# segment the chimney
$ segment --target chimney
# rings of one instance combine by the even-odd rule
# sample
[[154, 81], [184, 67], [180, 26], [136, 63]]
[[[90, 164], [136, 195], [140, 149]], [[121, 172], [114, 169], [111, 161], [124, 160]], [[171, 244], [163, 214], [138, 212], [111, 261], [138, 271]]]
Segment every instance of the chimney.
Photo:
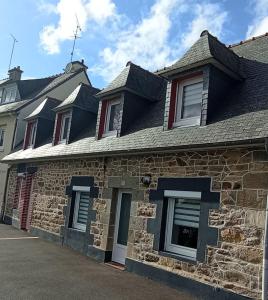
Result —
[[66, 74], [67, 73], [70, 73], [75, 72], [82, 69], [86, 70], [89, 68], [84, 64], [84, 60], [82, 58], [81, 62], [79, 61], [74, 61], [67, 64], [64, 70]]
[[20, 66], [18, 66], [14, 68], [9, 70], [8, 72], [9, 78], [10, 80], [15, 81], [19, 80], [21, 79], [21, 75], [23, 72], [20, 68]]

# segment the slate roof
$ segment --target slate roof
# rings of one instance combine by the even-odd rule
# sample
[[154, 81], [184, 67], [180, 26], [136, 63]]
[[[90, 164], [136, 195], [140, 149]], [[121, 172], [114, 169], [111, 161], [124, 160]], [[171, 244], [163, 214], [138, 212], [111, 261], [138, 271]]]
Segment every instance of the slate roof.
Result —
[[133, 93], [150, 100], [155, 101], [162, 99], [164, 93], [166, 88], [166, 84], [163, 78], [144, 69], [138, 66], [131, 62], [130, 61], [123, 70], [109, 85], [97, 94], [98, 97], [104, 97], [119, 91], [127, 90]]
[[[15, 152], [5, 157], [3, 161], [13, 163], [31, 160], [45, 160], [49, 158], [65, 158], [75, 156], [89, 155], [96, 156], [135, 153], [143, 151], [149, 152], [166, 150], [167, 149], [193, 149], [199, 147], [203, 148], [214, 145], [221, 145], [259, 143], [263, 143], [268, 134], [268, 63], [264, 63], [264, 57], [268, 55], [259, 45], [259, 41], [256, 37], [256, 40], [245, 43], [245, 50], [242, 50], [243, 45], [233, 47], [235, 51], [241, 55], [257, 52], [259, 48], [261, 53], [256, 55], [256, 60], [252, 60], [240, 57], [239, 59], [243, 69], [244, 80], [235, 82], [232, 88], [227, 90], [223, 100], [218, 106], [218, 110], [214, 112], [212, 120], [205, 126], [183, 127], [178, 127], [171, 130], [164, 131], [162, 127], [165, 107], [165, 98], [164, 96], [157, 102], [149, 101], [147, 108], [133, 123], [130, 129], [125, 134], [120, 137], [108, 137], [97, 140], [93, 137], [86, 137], [75, 141], [67, 145], [62, 144], [52, 147], [50, 143], [38, 148]], [[268, 46], [268, 35], [259, 39]], [[253, 44], [257, 42], [256, 46]]]
[[59, 74], [53, 78], [54, 79], [42, 89], [35, 97], [39, 97], [50, 91], [50, 90], [63, 83], [71, 78], [84, 71], [83, 69], [79, 69], [78, 71], [70, 73], [63, 73]]
[[194, 65], [202, 65], [207, 64], [209, 60], [214, 59], [220, 63], [224, 66], [230, 71], [239, 76], [242, 76], [240, 66], [240, 61], [238, 56], [230, 49], [229, 49], [215, 37], [211, 35], [208, 31], [203, 31], [200, 37], [193, 45], [183, 56], [183, 57], [172, 65], [156, 72], [158, 74], [164, 75], [176, 70], [176, 72], [181, 72], [193, 68]]
[[67, 156], [84, 155], [91, 155], [96, 156], [122, 152], [126, 154], [132, 152], [147, 151], [152, 152], [167, 148], [182, 149], [219, 144], [223, 144], [235, 142], [245, 143], [257, 139], [262, 139], [267, 137], [268, 127], [268, 110], [246, 114], [222, 121], [203, 127], [197, 126], [191, 127], [175, 128], [164, 132], [162, 126], [144, 129], [119, 138], [113, 137], [109, 137], [97, 140], [93, 137], [85, 138], [67, 145], [61, 144], [53, 147], [50, 143], [35, 149], [20, 150], [5, 157], [2, 161], [12, 163], [13, 160], [17, 162], [36, 159], [41, 160], [47, 158], [63, 158]]
[[20, 101], [10, 103], [2, 104], [0, 106], [0, 114], [10, 113], [15, 112], [22, 108], [26, 105], [31, 102], [31, 99], [26, 100]]
[[265, 34], [258, 37], [253, 38], [244, 42], [240, 42], [240, 43], [233, 45], [230, 46], [230, 49], [238, 55], [247, 59], [254, 60], [264, 63], [268, 64], [268, 33]]
[[53, 110], [57, 111], [62, 110], [73, 106], [96, 113], [98, 112], [98, 100], [95, 96], [100, 90], [91, 86], [81, 83], [81, 84], [77, 86], [75, 90], [62, 102]]
[[[19, 80], [18, 81], [2, 80], [2, 86], [11, 83], [16, 83], [18, 87], [21, 98], [21, 100], [14, 102], [10, 103], [6, 103], [0, 104], [0, 114], [5, 113], [10, 111], [18, 110], [26, 104], [31, 101], [44, 95], [52, 89], [58, 86], [63, 83], [67, 80], [75, 76], [84, 70], [81, 69], [76, 72], [70, 73], [63, 73], [53, 76], [39, 79]], [[29, 102], [24, 102], [26, 100]]]
[[54, 108], [61, 102], [60, 100], [48, 97], [30, 114], [30, 115], [25, 118], [25, 120], [28, 120], [40, 117], [45, 119], [54, 120], [55, 116], [55, 113], [51, 110]]

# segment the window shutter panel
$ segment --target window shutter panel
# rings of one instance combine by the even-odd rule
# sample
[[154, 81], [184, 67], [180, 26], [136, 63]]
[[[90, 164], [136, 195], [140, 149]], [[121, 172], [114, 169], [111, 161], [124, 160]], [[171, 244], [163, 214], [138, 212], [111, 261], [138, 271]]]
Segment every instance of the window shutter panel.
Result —
[[24, 150], [27, 149], [27, 148], [29, 145], [30, 134], [31, 134], [32, 123], [29, 123], [28, 121], [25, 133], [24, 143], [23, 148]]
[[99, 125], [98, 135], [98, 139], [100, 139], [102, 136], [104, 132], [105, 122], [107, 107], [107, 105], [108, 101], [102, 101], [101, 104], [101, 111]]
[[62, 114], [58, 113], [56, 119], [55, 130], [54, 139], [54, 143], [52, 144], [56, 145], [58, 144], [60, 136], [61, 124], [62, 118]]
[[170, 129], [172, 128], [175, 116], [176, 106], [176, 94], [178, 81], [173, 79], [171, 87], [170, 104], [169, 110], [168, 123], [168, 129]]

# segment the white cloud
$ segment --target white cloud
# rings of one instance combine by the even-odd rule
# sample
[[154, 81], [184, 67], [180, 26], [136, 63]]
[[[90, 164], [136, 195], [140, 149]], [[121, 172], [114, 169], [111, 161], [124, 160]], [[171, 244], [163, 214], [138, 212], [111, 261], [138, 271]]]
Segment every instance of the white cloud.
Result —
[[204, 4], [199, 4], [195, 5], [193, 10], [195, 15], [194, 19], [191, 21], [185, 34], [183, 34], [182, 41], [182, 45], [185, 49], [191, 47], [195, 41], [199, 38], [202, 31], [206, 29], [212, 34], [220, 38], [221, 34], [222, 34], [223, 26], [227, 19], [228, 14], [222, 8], [219, 4], [206, 3]]
[[40, 39], [41, 47], [49, 54], [55, 54], [60, 52], [60, 43], [64, 41], [73, 39], [74, 31], [76, 27], [76, 16], [78, 17], [79, 23], [82, 31], [85, 31], [88, 22], [92, 21], [100, 25], [103, 24], [111, 17], [115, 14], [115, 4], [110, 0], [60, 0], [57, 5], [53, 6], [54, 5], [41, 2], [39, 8], [43, 11], [50, 13], [54, 13], [59, 15], [59, 21], [57, 25], [51, 25], [45, 26], [40, 34]]
[[[215, 35], [221, 37], [223, 26], [227, 18], [227, 13], [220, 4], [207, 2], [209, 1], [197, 3], [192, 0], [156, 0], [149, 10], [147, 14], [143, 15], [140, 21], [136, 22], [131, 21], [126, 15], [119, 15], [116, 10], [113, 0], [59, 0], [58, 4], [53, 8], [51, 5], [47, 6], [47, 12], [53, 12], [59, 15], [59, 21], [57, 25], [47, 25], [40, 34], [41, 44], [47, 53], [52, 54], [60, 52], [60, 43], [66, 40], [70, 40], [76, 24], [75, 13], [77, 14], [83, 31], [85, 32], [91, 21], [96, 23], [87, 31], [87, 35], [90, 40], [94, 40], [96, 34], [103, 37], [102, 44], [106, 45], [100, 51], [95, 64], [90, 70], [93, 74], [101, 76], [107, 83], [116, 77], [128, 61], [132, 61], [146, 69], [155, 70], [170, 64], [179, 58], [179, 56], [199, 38], [201, 32], [206, 29]], [[42, 9], [46, 9], [46, 5], [42, 5]], [[187, 12], [187, 20], [184, 18]]]
[[[112, 46], [104, 48], [100, 53], [100, 57], [101, 63], [91, 70], [101, 75], [106, 81], [112, 80], [122, 69], [128, 60], [140, 65], [144, 68], [151, 70], [155, 70], [167, 65], [178, 59], [179, 55], [189, 47], [199, 38], [200, 34], [204, 29], [208, 29], [215, 35], [220, 36], [222, 32], [223, 26], [227, 18], [227, 14], [220, 5], [207, 3], [201, 4], [192, 4], [191, 1], [181, 0], [156, 0], [149, 13], [141, 22], [122, 32], [115, 38], [115, 42]], [[187, 12], [193, 12], [194, 16], [189, 25], [185, 34], [180, 35], [181, 29], [181, 16]], [[174, 37], [174, 30], [176, 33], [176, 40]]]
[[248, 27], [247, 34], [247, 38], [260, 35], [265, 33], [268, 32], [268, 0], [252, 0], [251, 3], [252, 10], [254, 14], [254, 18], [252, 22]]

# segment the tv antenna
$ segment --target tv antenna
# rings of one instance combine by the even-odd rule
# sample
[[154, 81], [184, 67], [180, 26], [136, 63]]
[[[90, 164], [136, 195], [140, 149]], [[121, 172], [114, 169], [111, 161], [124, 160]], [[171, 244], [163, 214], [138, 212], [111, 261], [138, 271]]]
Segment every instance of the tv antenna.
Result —
[[76, 19], [76, 29], [74, 33], [74, 34], [73, 38], [74, 37], [72, 50], [71, 55], [71, 63], [73, 59], [74, 52], [76, 41], [79, 37], [80, 38], [82, 37], [78, 36], [78, 33], [82, 31], [82, 30], [79, 23], [77, 15], [75, 15]]
[[13, 36], [15, 35], [10, 34], [11, 38], [12, 36], [13, 41], [11, 54], [9, 63], [8, 72], [10, 69], [12, 60], [15, 46], [15, 42], [16, 43], [19, 41]]

